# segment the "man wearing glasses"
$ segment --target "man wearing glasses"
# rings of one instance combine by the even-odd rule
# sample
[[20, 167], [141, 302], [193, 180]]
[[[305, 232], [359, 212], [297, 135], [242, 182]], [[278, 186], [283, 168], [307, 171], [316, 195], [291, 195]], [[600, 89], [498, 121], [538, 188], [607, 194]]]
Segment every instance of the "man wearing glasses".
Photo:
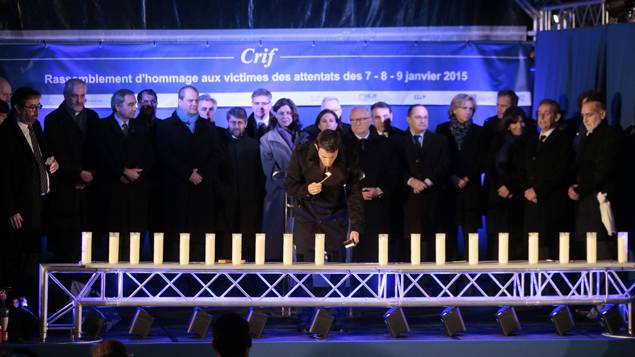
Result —
[[272, 95], [270, 91], [263, 88], [258, 88], [252, 94], [252, 114], [249, 116], [246, 131], [247, 135], [258, 140], [264, 135], [269, 123], [269, 118], [273, 115], [271, 114], [272, 100]]
[[37, 119], [41, 106], [40, 101], [40, 93], [30, 88], [23, 87], [16, 90], [11, 99], [12, 109], [0, 134], [1, 152], [0, 162], [3, 168], [0, 178], [0, 208], [4, 230], [9, 233], [1, 238], [2, 254], [0, 258], [2, 267], [2, 282], [14, 287], [15, 296], [24, 296], [32, 301], [36, 298], [37, 269], [40, 249], [40, 238], [44, 197], [51, 191], [51, 178], [59, 167], [54, 157], [49, 156], [40, 124]]

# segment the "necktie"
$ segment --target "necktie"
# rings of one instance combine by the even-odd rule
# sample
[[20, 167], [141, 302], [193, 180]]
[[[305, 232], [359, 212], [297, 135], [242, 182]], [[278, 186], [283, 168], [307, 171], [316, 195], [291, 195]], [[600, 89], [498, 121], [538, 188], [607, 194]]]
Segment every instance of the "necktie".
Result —
[[366, 145], [367, 139], [359, 139], [360, 143], [361, 151], [365, 151], [366, 147]]
[[546, 135], [540, 135], [539, 139], [541, 143], [544, 143], [547, 137]]
[[42, 154], [33, 127], [29, 124], [29, 134], [32, 146], [34, 156], [36, 160], [38, 166], [40, 186], [40, 194], [47, 194], [47, 174], [46, 169], [42, 161]]
[[413, 136], [415, 145], [417, 145], [418, 148], [421, 148], [421, 135], [415, 135]]
[[123, 135], [126, 136], [128, 135], [129, 131], [129, 127], [127, 123], [124, 123], [121, 128], [122, 128]]

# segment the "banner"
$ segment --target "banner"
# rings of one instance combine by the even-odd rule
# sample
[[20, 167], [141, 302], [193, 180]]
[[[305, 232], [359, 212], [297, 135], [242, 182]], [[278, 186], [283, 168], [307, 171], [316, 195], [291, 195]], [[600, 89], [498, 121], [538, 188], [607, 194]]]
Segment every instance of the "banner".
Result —
[[275, 98], [290, 97], [300, 106], [317, 106], [325, 96], [337, 96], [343, 105], [368, 105], [380, 100], [395, 105], [423, 104], [428, 105], [448, 105], [453, 96], [461, 92], [476, 95], [478, 105], [496, 105], [496, 91], [503, 89], [513, 89], [519, 94], [521, 106], [529, 106], [531, 102], [529, 75], [529, 45], [516, 43], [412, 42], [280, 42], [147, 43], [143, 44], [1, 44], [0, 75], [6, 76], [15, 88], [27, 85], [43, 92], [42, 103], [47, 108], [56, 108], [63, 99], [62, 91], [65, 80], [76, 77], [88, 82], [88, 107], [109, 108], [111, 95], [118, 89], [127, 88], [137, 92], [145, 88], [153, 88], [159, 95], [159, 106], [163, 108], [176, 106], [178, 89], [187, 84], [197, 87], [201, 93], [210, 93], [224, 107], [249, 105], [251, 92], [257, 88], [268, 88]]

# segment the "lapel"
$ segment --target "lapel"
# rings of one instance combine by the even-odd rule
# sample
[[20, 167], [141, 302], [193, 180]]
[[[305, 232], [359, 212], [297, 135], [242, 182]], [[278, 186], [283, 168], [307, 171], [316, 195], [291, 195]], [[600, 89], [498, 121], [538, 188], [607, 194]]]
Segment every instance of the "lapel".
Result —
[[[20, 149], [23, 153], [24, 156], [29, 158], [34, 161], [36, 160], [32, 149], [24, 135], [21, 128], [20, 128], [16, 119], [10, 121], [11, 122], [14, 132], [17, 138], [17, 142], [19, 143]], [[37, 130], [36, 133], [36, 138], [38, 141], [38, 145], [41, 140], [37, 135]]]

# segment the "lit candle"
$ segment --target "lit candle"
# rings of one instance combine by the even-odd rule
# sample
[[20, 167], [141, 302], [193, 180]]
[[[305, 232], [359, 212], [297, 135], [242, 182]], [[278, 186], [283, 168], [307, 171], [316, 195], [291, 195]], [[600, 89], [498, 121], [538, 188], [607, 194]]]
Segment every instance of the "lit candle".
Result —
[[235, 265], [241, 265], [242, 263], [242, 234], [238, 233], [234, 233], [233, 235], [232, 233], [232, 264]]
[[153, 261], [155, 265], [158, 265], [163, 264], [163, 255], [164, 237], [164, 233], [159, 232], [155, 232], [154, 235], [154, 246], [153, 253], [154, 251]]
[[315, 237], [315, 265], [323, 265], [324, 263], [325, 245], [325, 234], [316, 234]]
[[189, 233], [180, 233], [180, 247], [179, 254], [180, 252], [179, 261], [182, 266], [183, 265], [188, 265], [189, 263], [190, 236]]
[[92, 232], [82, 232], [82, 241], [81, 260], [81, 264], [84, 265], [91, 264], [92, 260]]
[[387, 265], [388, 263], [388, 234], [379, 234], [378, 245], [379, 243], [378, 250], [378, 264], [381, 265]]
[[437, 265], [441, 265], [445, 264], [446, 258], [445, 252], [445, 248], [446, 244], [445, 243], [446, 237], [445, 233], [436, 233], [435, 238], [435, 251], [436, 263]]
[[414, 265], [419, 265], [421, 262], [421, 236], [422, 235], [414, 233], [410, 235], [411, 251], [411, 264]]
[[255, 255], [255, 264], [261, 265], [265, 263], [265, 234], [261, 233], [257, 233], [259, 234], [256, 234]]
[[119, 253], [119, 233], [117, 232], [110, 232], [109, 235], [109, 258], [108, 260], [109, 264], [116, 264], [118, 263]]
[[570, 236], [569, 232], [560, 232], [559, 237], [559, 263], [562, 264], [568, 264], [570, 261]]
[[499, 264], [508, 264], [509, 260], [509, 233], [505, 232], [500, 232], [498, 235], [498, 256]]
[[469, 263], [470, 265], [474, 265], [478, 264], [479, 260], [479, 238], [478, 233], [470, 233], [468, 234], [469, 244]]
[[293, 235], [289, 233], [285, 233], [283, 236], [283, 264], [286, 265], [292, 265], [293, 261]]
[[205, 236], [205, 264], [208, 265], [214, 265], [215, 263], [215, 234], [211, 233], [206, 233]]
[[139, 264], [140, 258], [139, 253], [140, 255], [140, 233], [138, 232], [132, 232], [130, 233], [130, 237], [129, 258], [130, 264]]
[[587, 232], [587, 263], [589, 264], [593, 264], [597, 263], [597, 233], [595, 232]]
[[529, 235], [529, 243], [528, 241], [529, 251], [528, 258], [529, 264], [537, 264], [539, 259], [539, 234], [536, 232], [530, 232]]
[[627, 253], [628, 251], [628, 232], [618, 232], [618, 263], [627, 263], [628, 259]]

